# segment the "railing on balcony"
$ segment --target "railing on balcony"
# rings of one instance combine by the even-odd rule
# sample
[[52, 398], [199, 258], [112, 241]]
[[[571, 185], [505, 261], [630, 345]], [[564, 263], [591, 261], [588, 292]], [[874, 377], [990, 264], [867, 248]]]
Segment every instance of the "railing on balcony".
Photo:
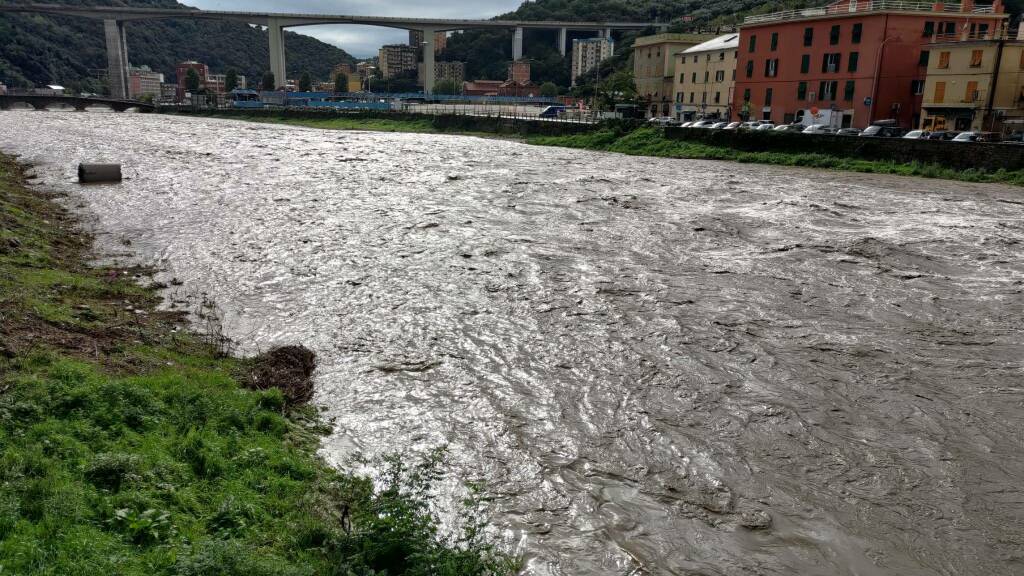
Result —
[[1018, 38], [1018, 32], [1015, 30], [1009, 30], [1001, 28], [995, 30], [975, 31], [965, 30], [960, 32], [944, 34], [934, 34], [931, 39], [931, 43], [944, 43], [966, 41], [997, 40], [1004, 40]]
[[[747, 16], [744, 20], [744, 24], [752, 24], [782, 20], [790, 20], [851, 13], [887, 11], [933, 12], [959, 13], [963, 11], [961, 3], [923, 2], [892, 0], [850, 0], [849, 2], [835, 3], [823, 7], [788, 10], [766, 14]], [[966, 12], [974, 14], [990, 14], [994, 13], [993, 5], [976, 5]]]

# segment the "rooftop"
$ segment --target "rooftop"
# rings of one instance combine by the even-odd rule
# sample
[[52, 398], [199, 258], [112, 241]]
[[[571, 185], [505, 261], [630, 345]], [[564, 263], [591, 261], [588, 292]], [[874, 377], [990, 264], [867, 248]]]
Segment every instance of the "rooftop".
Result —
[[657, 44], [670, 43], [683, 43], [694, 44], [703, 42], [708, 40], [712, 37], [707, 34], [669, 33], [662, 33], [652, 35], [637, 37], [634, 42], [634, 47], [638, 47]]
[[895, 0], [839, 0], [822, 7], [788, 10], [765, 14], [747, 16], [744, 20], [745, 25], [758, 24], [777, 21], [811, 19], [832, 16], [841, 16], [855, 13], [904, 12], [953, 13], [980, 14], [997, 14], [994, 5], [973, 4], [970, 0], [966, 5], [958, 3], [924, 2]]
[[739, 33], [732, 33], [717, 37], [692, 47], [682, 52], [684, 54], [719, 50], [736, 49], [739, 45]]

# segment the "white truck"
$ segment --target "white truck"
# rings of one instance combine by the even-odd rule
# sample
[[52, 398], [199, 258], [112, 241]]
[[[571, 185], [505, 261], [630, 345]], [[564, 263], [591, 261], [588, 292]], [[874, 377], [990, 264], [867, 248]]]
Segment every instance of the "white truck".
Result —
[[844, 112], [840, 110], [824, 109], [813, 108], [798, 110], [795, 117], [794, 122], [804, 126], [819, 125], [825, 125], [837, 129], [843, 126], [843, 122]]

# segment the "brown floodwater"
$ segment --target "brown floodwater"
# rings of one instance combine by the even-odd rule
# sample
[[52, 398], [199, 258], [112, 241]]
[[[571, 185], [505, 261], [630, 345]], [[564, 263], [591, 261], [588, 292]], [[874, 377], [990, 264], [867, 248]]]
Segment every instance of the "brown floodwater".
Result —
[[[320, 355], [316, 400], [335, 421], [323, 454], [341, 466], [352, 453], [421, 452], [447, 444], [457, 477], [487, 483], [494, 533], [523, 557], [527, 575], [1024, 575], [1024, 189], [1000, 186], [715, 162], [641, 158], [457, 136], [347, 132], [134, 114], [10, 112], [0, 114], [0, 148], [36, 165], [40, 185], [72, 193], [69, 202], [95, 226], [106, 254], [157, 265], [184, 284], [168, 291], [169, 301], [203, 292], [222, 308], [226, 331], [248, 350], [301, 341]], [[74, 181], [78, 161], [122, 161], [128, 178], [121, 184], [80, 187]]]

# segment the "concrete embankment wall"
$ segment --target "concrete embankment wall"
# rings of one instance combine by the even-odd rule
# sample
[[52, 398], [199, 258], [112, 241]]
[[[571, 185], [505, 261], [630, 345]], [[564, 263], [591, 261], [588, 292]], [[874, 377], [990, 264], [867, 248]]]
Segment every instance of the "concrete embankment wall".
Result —
[[838, 157], [900, 162], [904, 163], [917, 162], [937, 165], [959, 170], [976, 169], [991, 171], [1000, 169], [1013, 170], [1024, 169], [1024, 146], [1005, 144], [983, 143], [961, 143], [921, 140], [813, 135], [767, 131], [742, 131], [675, 128], [667, 128], [664, 133], [667, 139], [695, 142], [753, 152], [774, 152], [794, 154], [807, 153], [819, 153]]
[[189, 115], [206, 115], [222, 117], [307, 119], [311, 120], [350, 119], [382, 120], [420, 122], [427, 120], [439, 131], [474, 132], [529, 136], [554, 136], [584, 133], [598, 129], [599, 125], [534, 119], [492, 116], [476, 116], [449, 114], [429, 115], [409, 113], [364, 111], [356, 112], [340, 112], [329, 110], [299, 109], [275, 110], [231, 110], [201, 111], [180, 111], [172, 112]]

